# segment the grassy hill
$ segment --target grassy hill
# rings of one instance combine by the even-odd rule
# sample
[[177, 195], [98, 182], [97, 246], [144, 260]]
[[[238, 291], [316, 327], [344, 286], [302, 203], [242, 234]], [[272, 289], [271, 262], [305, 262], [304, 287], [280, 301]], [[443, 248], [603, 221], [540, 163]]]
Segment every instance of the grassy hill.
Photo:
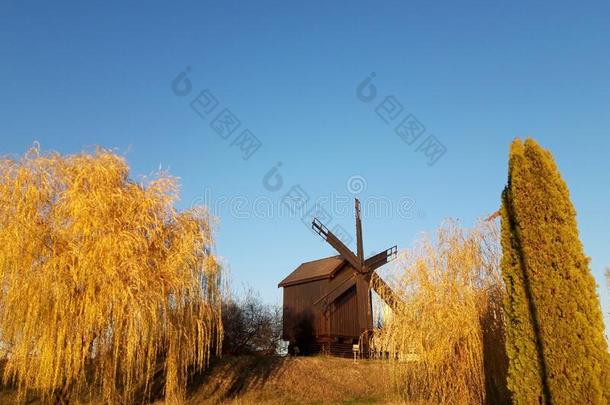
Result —
[[[219, 360], [203, 374], [190, 383], [187, 405], [226, 404], [236, 405], [257, 404], [393, 404], [400, 402], [392, 386], [392, 376], [390, 364], [386, 361], [361, 360], [356, 363], [351, 360], [325, 356], [309, 357], [271, 357], [244, 356], [240, 357], [225, 357]], [[5, 389], [0, 392], [0, 404], [14, 404], [15, 390]], [[39, 404], [38, 400], [30, 396], [28, 404]], [[153, 405], [166, 405], [164, 401], [158, 400]]]
[[353, 360], [322, 356], [314, 357], [283, 358], [279, 357], [226, 357], [213, 366], [211, 370], [191, 387], [189, 404], [284, 404], [288, 403], [305, 404], [386, 404], [399, 402], [392, 388], [389, 363], [378, 361], [360, 361], [354, 364]]

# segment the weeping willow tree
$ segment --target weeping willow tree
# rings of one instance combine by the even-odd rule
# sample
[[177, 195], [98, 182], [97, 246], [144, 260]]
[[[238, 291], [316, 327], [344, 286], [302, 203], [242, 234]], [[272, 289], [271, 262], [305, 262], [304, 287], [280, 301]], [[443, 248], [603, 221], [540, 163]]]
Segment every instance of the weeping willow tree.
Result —
[[383, 327], [375, 332], [373, 339], [373, 350], [389, 353], [391, 358], [397, 356], [403, 361], [394, 363], [395, 382], [408, 403], [477, 404], [489, 403], [500, 404], [509, 402], [509, 394], [506, 385], [507, 358], [504, 349], [504, 335], [502, 305], [503, 287], [499, 265], [501, 255], [498, 225], [484, 221], [471, 229], [461, 229], [456, 222], [450, 221], [442, 226], [433, 238], [425, 237], [414, 248], [407, 251], [399, 263], [393, 287], [401, 299], [390, 316], [385, 317]]
[[123, 159], [107, 150], [64, 156], [55, 153], [43, 154], [35, 146], [22, 158], [0, 158], [0, 349], [5, 361], [2, 381], [18, 386], [19, 400], [24, 400], [28, 392], [35, 392], [48, 402], [69, 401], [85, 398], [103, 398], [103, 403], [126, 403], [150, 396], [154, 376], [164, 375], [164, 396], [169, 403], [179, 403], [184, 399], [188, 374], [204, 368], [221, 343], [220, 300], [218, 295], [219, 271], [211, 251], [213, 240], [208, 218], [203, 207], [180, 212], [172, 207], [177, 198], [177, 180], [162, 173], [140, 185], [128, 178], [129, 168]]

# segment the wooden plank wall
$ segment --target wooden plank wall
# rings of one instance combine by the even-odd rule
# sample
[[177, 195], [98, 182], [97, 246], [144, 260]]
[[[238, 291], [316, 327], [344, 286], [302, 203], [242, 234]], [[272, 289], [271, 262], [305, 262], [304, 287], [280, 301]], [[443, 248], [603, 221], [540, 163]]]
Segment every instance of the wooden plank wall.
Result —
[[328, 327], [325, 323], [322, 314], [318, 312], [321, 307], [317, 305], [314, 306], [314, 302], [324, 295], [328, 286], [328, 280], [325, 279], [292, 286], [284, 287], [283, 316], [284, 316], [283, 327], [284, 340], [294, 340], [298, 334], [306, 333], [308, 328], [313, 335], [319, 335], [328, 333]]
[[331, 315], [331, 333], [335, 335], [352, 336], [359, 336], [359, 329], [357, 311], [358, 310], [356, 298], [356, 288], [355, 285], [347, 291], [335, 301]]
[[350, 337], [359, 337], [360, 333], [358, 318], [357, 291], [355, 286], [351, 288], [341, 296], [328, 309], [326, 318], [322, 312], [324, 306], [317, 302], [329, 292], [341, 287], [353, 274], [353, 269], [347, 265], [337, 273], [333, 279], [326, 279], [290, 286], [284, 287], [283, 322], [283, 338], [292, 342], [309, 333], [313, 336], [328, 335]]

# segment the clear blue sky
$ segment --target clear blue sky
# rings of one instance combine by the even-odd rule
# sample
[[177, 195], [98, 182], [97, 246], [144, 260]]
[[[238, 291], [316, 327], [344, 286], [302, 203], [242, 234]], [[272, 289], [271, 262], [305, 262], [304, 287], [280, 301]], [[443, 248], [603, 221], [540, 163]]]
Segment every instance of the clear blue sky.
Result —
[[[312, 199], [336, 193], [349, 196], [345, 182], [355, 174], [367, 180], [362, 197], [384, 197], [396, 203], [406, 196], [415, 200], [411, 218], [389, 215], [364, 219], [366, 252], [392, 246], [409, 247], [422, 231], [435, 229], [443, 218], [456, 217], [465, 225], [499, 207], [499, 195], [506, 181], [508, 145], [515, 136], [532, 136], [554, 153], [578, 211], [581, 236], [600, 289], [608, 325], [610, 305], [602, 274], [610, 262], [609, 236], [610, 112], [610, 2], [512, 2], [499, 5], [488, 2], [304, 2], [195, 2], [182, 4], [126, 2], [89, 4], [4, 1], [0, 7], [0, 152], [21, 154], [37, 139], [44, 148], [70, 154], [97, 145], [114, 148], [127, 157], [135, 176], [154, 172], [160, 165], [182, 179], [182, 208], [211, 190], [213, 202], [221, 197], [268, 198], [277, 203], [293, 184], [300, 184]], [[219, 210], [218, 250], [230, 267], [234, 284], [250, 284], [269, 302], [280, 302], [279, 281], [301, 262], [335, 253], [297, 219], [282, 214], [269, 218], [243, 218], [226, 207]], [[448, 150], [432, 167], [415, 144], [408, 145], [376, 114], [376, 106], [390, 94], [405, 107], [397, 121], [411, 112]], [[211, 120], [224, 108], [230, 108], [242, 125], [225, 141], [210, 126]], [[233, 142], [242, 129], [250, 129], [263, 146], [247, 161]], [[188, 103], [206, 88], [220, 103], [210, 116], [199, 117]], [[356, 96], [356, 87], [373, 71], [377, 98], [366, 104]], [[171, 80], [190, 65], [191, 93], [181, 97], [174, 94]], [[263, 187], [262, 177], [279, 161], [284, 188], [273, 192]], [[353, 223], [351, 215], [332, 218], [352, 233]]]

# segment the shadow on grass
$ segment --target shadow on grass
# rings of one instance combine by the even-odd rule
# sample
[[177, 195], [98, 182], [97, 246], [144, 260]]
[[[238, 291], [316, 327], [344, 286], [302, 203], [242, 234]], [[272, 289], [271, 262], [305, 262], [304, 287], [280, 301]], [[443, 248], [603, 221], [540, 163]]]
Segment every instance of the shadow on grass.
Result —
[[196, 393], [201, 394], [200, 390], [204, 389], [205, 397], [213, 397], [220, 401], [233, 399], [246, 392], [259, 389], [272, 377], [279, 377], [286, 358], [278, 356], [255, 356], [241, 357], [226, 356], [215, 361], [208, 369], [194, 376], [189, 383], [187, 395], [191, 396]]

